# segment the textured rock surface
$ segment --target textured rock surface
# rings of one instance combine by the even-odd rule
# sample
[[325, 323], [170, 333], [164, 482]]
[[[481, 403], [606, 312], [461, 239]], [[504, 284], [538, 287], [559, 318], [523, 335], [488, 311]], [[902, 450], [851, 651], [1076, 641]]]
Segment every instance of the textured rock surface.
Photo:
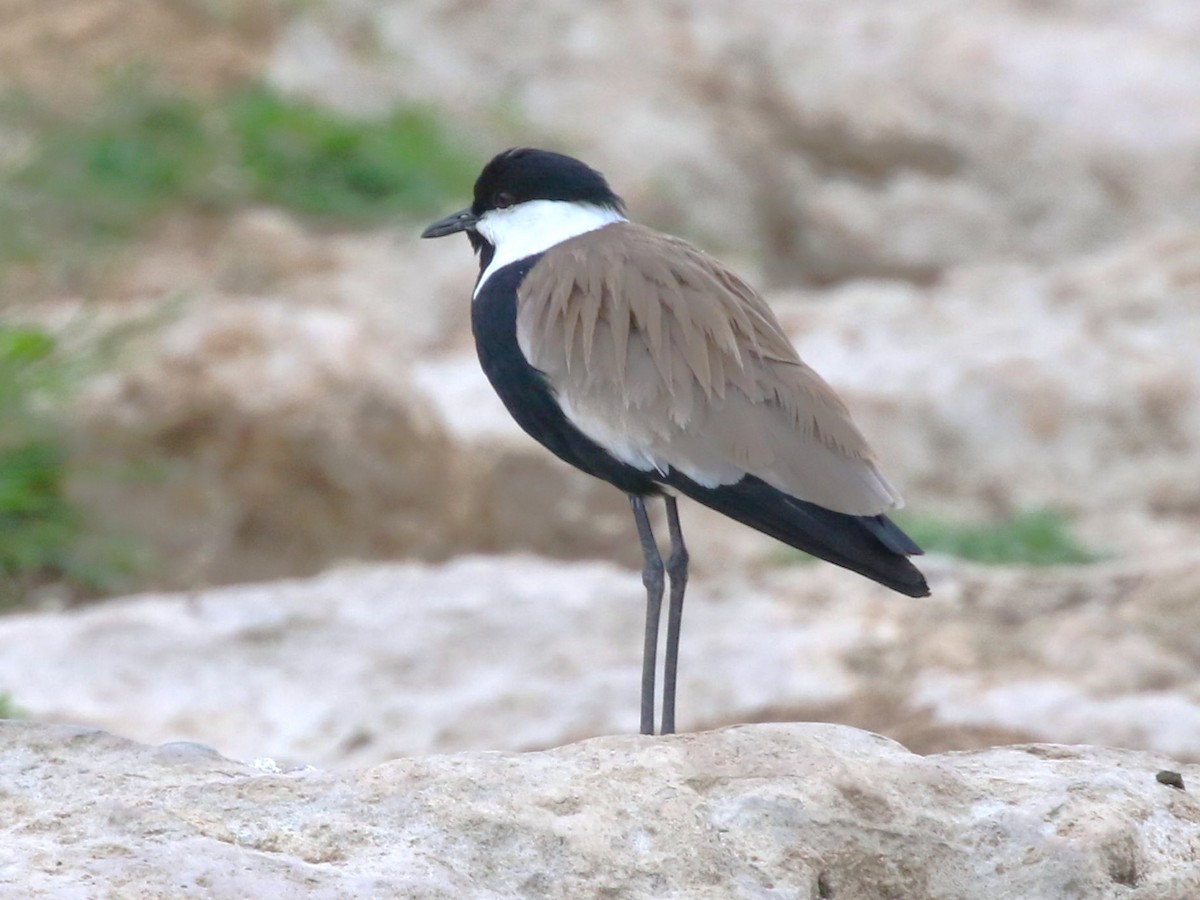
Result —
[[[177, 586], [314, 572], [332, 560], [406, 554], [439, 557], [472, 540], [471, 492], [467, 466], [437, 417], [413, 389], [386, 329], [349, 309], [300, 306], [265, 300], [249, 304], [215, 303], [192, 305], [152, 337], [129, 348], [127, 365], [91, 383], [78, 403], [78, 440], [94, 458], [79, 468], [101, 473], [81, 482], [76, 493], [114, 532], [140, 535], [161, 561], [160, 581]], [[113, 479], [123, 464], [134, 470]]]
[[312, 897], [670, 897], [919, 898], [923, 900], [1187, 900], [1200, 893], [1200, 806], [1191, 793], [1156, 781], [1161, 769], [1181, 771], [1185, 786], [1200, 782], [1200, 771], [1155, 754], [1036, 744], [923, 758], [866, 731], [826, 725], [753, 726], [665, 739], [615, 736], [529, 754], [476, 753], [395, 760], [367, 770], [333, 773], [307, 769], [280, 774], [234, 762], [194, 743], [146, 747], [99, 731], [0, 722], [0, 890], [13, 897], [115, 896]]
[[[457, 113], [488, 146], [526, 141], [539, 133], [614, 172], [642, 215], [649, 213], [718, 247], [753, 248], [779, 281], [831, 282], [863, 276], [925, 281], [962, 262], [1001, 258], [1051, 259], [1200, 212], [1200, 172], [1194, 163], [1200, 144], [1200, 10], [1188, 0], [1149, 0], [1140, 4], [922, 0], [902, 5], [801, 0], [783, 8], [774, 0], [657, 5], [628, 0], [610, 3], [482, 4], [464, 11], [434, 1], [342, 2], [315, 7], [287, 24], [268, 69], [277, 85], [347, 108], [373, 113], [400, 99], [434, 104]], [[362, 53], [362, 33], [373, 34], [378, 51]]]
[[[1200, 487], [1193, 475], [1200, 467], [1200, 356], [1182, 350], [1200, 341], [1200, 230], [1192, 228], [1163, 233], [1041, 271], [1022, 266], [964, 269], [933, 289], [863, 285], [820, 294], [828, 303], [814, 303], [814, 296], [780, 294], [773, 298], [806, 360], [844, 390], [867, 432], [877, 436], [884, 458], [913, 496], [1012, 508], [1026, 504], [1053, 505], [1084, 514], [1137, 510], [1148, 515], [1194, 519], [1200, 510]], [[1114, 527], [1106, 539], [1114, 545], [1142, 537]]]
[[[644, 595], [637, 574], [601, 564], [565, 564], [529, 559], [472, 558], [437, 566], [413, 565], [346, 569], [309, 580], [133, 598], [71, 613], [0, 618], [0, 689], [37, 719], [95, 725], [148, 742], [195, 739], [241, 759], [261, 755], [321, 765], [373, 764], [400, 755], [473, 749], [532, 750], [594, 735], [635, 732]], [[778, 568], [754, 577], [697, 580], [689, 592], [681, 654], [680, 727], [689, 730], [747, 721], [837, 721], [889, 734], [918, 751], [967, 748], [1024, 739], [1106, 744], [1157, 750], [1188, 760], [1200, 759], [1200, 604], [1200, 560], [1189, 558], [1041, 573], [965, 569], [931, 561], [934, 597], [919, 601], [902, 598], [827, 565]]]
[[201, 7], [164, 5], [153, 0], [65, 0], [49, 5], [33, 0], [4, 0], [0, 6], [5, 25], [0, 35], [0, 80], [74, 107], [92, 96], [118, 75], [140, 65], [164, 74], [172, 82], [207, 91], [224, 88], [262, 72], [264, 55], [274, 43], [281, 20], [279, 4], [272, 0], [250, 0], [220, 11]]

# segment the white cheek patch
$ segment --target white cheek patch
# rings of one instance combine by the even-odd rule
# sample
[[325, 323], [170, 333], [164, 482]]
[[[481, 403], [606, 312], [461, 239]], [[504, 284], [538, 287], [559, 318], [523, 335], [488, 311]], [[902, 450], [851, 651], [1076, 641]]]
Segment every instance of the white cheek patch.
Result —
[[616, 222], [626, 221], [624, 216], [612, 209], [591, 204], [564, 201], [536, 200], [515, 205], [506, 209], [488, 211], [478, 221], [474, 229], [496, 249], [489, 265], [480, 278], [474, 293], [476, 297], [492, 273], [507, 265], [540, 253], [568, 239]]

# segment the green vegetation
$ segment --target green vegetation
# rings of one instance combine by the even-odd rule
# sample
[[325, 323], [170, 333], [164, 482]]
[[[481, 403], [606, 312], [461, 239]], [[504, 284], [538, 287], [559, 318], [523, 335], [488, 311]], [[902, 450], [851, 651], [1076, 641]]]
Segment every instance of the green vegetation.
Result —
[[0, 691], [0, 719], [10, 719], [25, 718], [27, 715], [26, 711], [14, 703], [9, 693], [5, 691]]
[[402, 214], [429, 215], [460, 197], [479, 166], [428, 109], [408, 108], [375, 120], [352, 119], [257, 86], [210, 101], [154, 88], [144, 75], [122, 78], [86, 109], [62, 113], [13, 94], [0, 99], [0, 607], [20, 602], [35, 588], [53, 584], [72, 596], [111, 592], [137, 566], [133, 549], [96, 536], [71, 501], [67, 486], [76, 463], [53, 411], [90, 363], [77, 351], [67, 354], [45, 330], [4, 323], [3, 311], [47, 293], [88, 290], [130, 239], [153, 234], [164, 214], [177, 210], [219, 214], [249, 203], [270, 203], [334, 226], [372, 225]]
[[108, 590], [128, 571], [127, 554], [114, 543], [93, 537], [66, 495], [68, 448], [48, 407], [69, 388], [72, 372], [58, 353], [54, 339], [39, 328], [0, 325], [0, 608], [19, 603], [33, 586], [53, 582], [90, 593]]
[[[35, 220], [59, 216], [77, 221], [78, 227], [105, 235], [123, 236], [136, 228], [144, 219], [195, 188], [212, 162], [199, 107], [191, 101], [172, 101], [135, 94], [111, 99], [87, 118], [68, 122], [42, 119], [33, 126], [36, 153], [12, 177]], [[66, 221], [53, 223], [65, 228]]]
[[[943, 554], [988, 565], [1015, 565], [1036, 566], [1085, 564], [1104, 558], [1080, 544], [1072, 534], [1069, 519], [1053, 510], [1038, 509], [1025, 511], [1003, 520], [984, 523], [960, 522], [901, 514], [892, 517], [927, 553]], [[815, 557], [782, 547], [774, 559], [783, 564], [807, 564], [815, 561]]]
[[20, 138], [0, 150], [0, 266], [46, 266], [53, 281], [67, 285], [109, 255], [117, 242], [151, 228], [156, 217], [170, 208], [225, 209], [252, 202], [278, 204], [301, 214], [341, 224], [372, 224], [402, 213], [425, 214], [438, 210], [469, 183], [478, 167], [427, 109], [406, 109], [379, 120], [353, 120], [263, 88], [250, 89], [210, 104], [121, 82], [85, 116], [64, 117], [13, 99], [0, 106], [0, 128]]
[[427, 110], [402, 110], [385, 119], [366, 123], [348, 120], [310, 105], [289, 101], [268, 90], [257, 89], [236, 97], [226, 111], [238, 146], [238, 160], [246, 178], [245, 192], [255, 199], [284, 206], [301, 213], [352, 221], [376, 221], [398, 212], [436, 212], [449, 198], [461, 196], [465, 186], [471, 183], [478, 168], [476, 161], [453, 149], [444, 130]]
[[986, 564], [1043, 566], [1089, 563], [1100, 557], [1082, 546], [1072, 534], [1069, 521], [1061, 514], [1051, 510], [1040, 509], [1023, 511], [1006, 520], [989, 523], [965, 523], [926, 518], [897, 516], [898, 522], [912, 538], [928, 552], [944, 554]]

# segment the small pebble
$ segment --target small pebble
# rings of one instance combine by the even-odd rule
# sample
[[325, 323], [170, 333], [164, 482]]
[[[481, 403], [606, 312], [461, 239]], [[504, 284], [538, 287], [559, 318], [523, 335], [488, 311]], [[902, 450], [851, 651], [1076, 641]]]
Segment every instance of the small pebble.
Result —
[[1180, 773], [1169, 770], [1161, 770], [1156, 775], [1156, 779], [1159, 783], [1173, 787], [1181, 790], [1185, 790], [1183, 779]]

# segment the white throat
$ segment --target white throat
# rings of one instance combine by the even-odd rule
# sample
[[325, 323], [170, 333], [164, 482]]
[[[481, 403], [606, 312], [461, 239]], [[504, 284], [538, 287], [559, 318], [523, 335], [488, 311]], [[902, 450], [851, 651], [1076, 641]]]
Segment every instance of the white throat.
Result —
[[490, 210], [480, 218], [474, 229], [496, 248], [493, 259], [481, 276], [474, 292], [476, 297], [491, 275], [505, 266], [517, 261], [540, 253], [568, 239], [625, 219], [621, 214], [612, 209], [591, 204], [567, 201], [532, 200], [504, 209]]

